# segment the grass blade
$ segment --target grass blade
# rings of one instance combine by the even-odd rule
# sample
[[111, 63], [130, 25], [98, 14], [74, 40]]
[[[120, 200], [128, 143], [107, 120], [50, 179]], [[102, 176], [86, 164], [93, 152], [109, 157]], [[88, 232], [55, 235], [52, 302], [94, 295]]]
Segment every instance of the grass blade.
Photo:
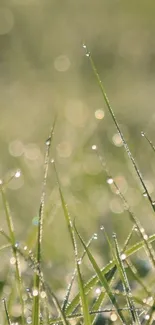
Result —
[[76, 241], [72, 221], [69, 214], [67, 207], [67, 205], [63, 196], [63, 195], [60, 184], [56, 168], [55, 164], [53, 161], [59, 189], [60, 197], [64, 214], [66, 222], [69, 232], [73, 248], [75, 257], [75, 260], [77, 272], [78, 277], [79, 291], [81, 302], [81, 306], [85, 325], [91, 325], [91, 321], [89, 313], [88, 304], [84, 289], [83, 279], [82, 278], [79, 263], [80, 265], [81, 261], [78, 257]]
[[[6, 198], [5, 191], [4, 193], [3, 185], [1, 185], [0, 188], [1, 193], [2, 197], [3, 204], [5, 212], [7, 224], [9, 230], [9, 234], [12, 248], [13, 256], [15, 259], [16, 276], [17, 280], [18, 288], [18, 292], [20, 300], [22, 312], [22, 324], [24, 325], [24, 308], [23, 291], [23, 287], [21, 277], [20, 264], [18, 255], [17, 251], [15, 235], [14, 230], [13, 222], [8, 202]], [[7, 240], [9, 238], [5, 233], [1, 231]]]
[[[124, 250], [124, 254], [128, 257], [139, 251], [140, 249], [144, 248], [144, 243], [145, 242], [141, 241], [128, 248], [125, 252]], [[77, 294], [73, 299], [69, 306], [66, 308], [66, 312], [67, 314], [71, 314], [75, 309], [79, 302], [80, 296], [79, 298], [79, 294]], [[95, 275], [85, 284], [85, 292], [88, 293], [91, 289], [98, 281], [98, 277], [99, 276]], [[110, 270], [111, 270], [115, 267], [115, 263], [116, 262], [112, 261], [103, 268], [102, 267], [101, 271], [104, 277]], [[150, 242], [150, 243], [155, 241], [155, 234], [149, 237], [148, 238], [148, 242]]]
[[115, 258], [118, 271], [119, 271], [120, 277], [122, 281], [124, 288], [124, 290], [126, 294], [127, 303], [130, 311], [132, 320], [132, 324], [138, 324], [140, 325], [140, 321], [133, 302], [131, 289], [129, 283], [125, 269], [122, 258], [121, 257], [121, 253], [120, 253], [118, 244], [116, 234], [113, 234], [114, 241], [115, 245], [116, 254], [116, 258]]
[[96, 67], [92, 57], [91, 54], [87, 48], [87, 47], [84, 43], [83, 48], [84, 48], [86, 52], [86, 56], [88, 57], [94, 74], [101, 91], [105, 102], [107, 106], [109, 112], [115, 125], [119, 135], [121, 139], [125, 150], [136, 172], [144, 191], [147, 195], [148, 199], [153, 210], [154, 211], [155, 211], [155, 207], [153, 204], [153, 202], [145, 184], [143, 178], [135, 160], [131, 152], [123, 134], [120, 127], [112, 108], [110, 102], [108, 98], [102, 82]]
[[39, 324], [40, 306], [40, 278], [39, 274], [41, 271], [41, 255], [43, 230], [44, 212], [45, 199], [46, 191], [46, 185], [48, 173], [49, 164], [50, 160], [50, 150], [54, 132], [56, 121], [56, 117], [55, 119], [48, 138], [46, 141], [46, 147], [44, 163], [44, 172], [43, 185], [40, 203], [39, 212], [38, 232], [37, 235], [37, 254], [38, 271], [34, 276], [34, 282], [33, 286], [36, 293], [33, 297], [32, 317], [32, 321], [33, 325], [37, 325]]
[[76, 228], [75, 226], [75, 228], [76, 232], [84, 248], [85, 249], [89, 259], [94, 269], [99, 280], [105, 289], [106, 292], [109, 297], [109, 298], [111, 302], [114, 306], [115, 307], [120, 319], [123, 324], [127, 324], [126, 323], [125, 319], [122, 313], [119, 309], [119, 306], [117, 302], [116, 298], [112, 292], [109, 285], [107, 280], [106, 279], [106, 278], [101, 271], [99, 266], [97, 264], [94, 258], [87, 247], [86, 246], [84, 242]]
[[6, 301], [3, 297], [3, 301], [2, 299], [4, 306], [4, 308], [5, 312], [8, 325], [11, 325], [11, 322], [7, 308]]

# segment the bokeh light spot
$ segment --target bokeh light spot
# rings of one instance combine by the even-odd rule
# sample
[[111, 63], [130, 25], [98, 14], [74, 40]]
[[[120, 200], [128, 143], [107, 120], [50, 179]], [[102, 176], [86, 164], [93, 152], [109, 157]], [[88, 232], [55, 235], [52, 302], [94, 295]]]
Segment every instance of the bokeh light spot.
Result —
[[100, 120], [104, 118], [105, 114], [103, 110], [101, 109], [97, 109], [95, 112], [95, 118]]
[[69, 58], [65, 55], [61, 55], [57, 57], [54, 62], [54, 66], [56, 70], [60, 72], [64, 72], [68, 70], [70, 66], [71, 63], [70, 62]]

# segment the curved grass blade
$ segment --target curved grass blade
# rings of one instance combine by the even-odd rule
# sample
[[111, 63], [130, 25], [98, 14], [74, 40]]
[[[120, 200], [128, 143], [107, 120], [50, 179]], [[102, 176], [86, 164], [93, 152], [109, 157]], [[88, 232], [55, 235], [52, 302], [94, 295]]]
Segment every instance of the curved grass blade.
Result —
[[[154, 268], [155, 268], [155, 253], [152, 246], [147, 240], [148, 237], [141, 225], [140, 221], [137, 218], [131, 209], [126, 199], [122, 193], [119, 187], [115, 181], [110, 175], [105, 161], [103, 163], [103, 160], [96, 146], [96, 152], [101, 164], [105, 171], [107, 175], [107, 177], [112, 179], [113, 180], [113, 184], [115, 187], [119, 196], [123, 203], [125, 208], [127, 209], [130, 220], [134, 223], [134, 229], [136, 225], [136, 227], [138, 232], [140, 236], [144, 242], [146, 252]], [[129, 237], [126, 244], [127, 246], [129, 238], [131, 237]]]
[[76, 242], [73, 225], [67, 207], [67, 205], [63, 196], [63, 195], [60, 184], [56, 168], [55, 163], [53, 162], [58, 184], [61, 202], [65, 218], [66, 222], [69, 232], [73, 248], [75, 257], [75, 260], [78, 278], [79, 290], [80, 298], [81, 302], [81, 306], [85, 325], [91, 325], [91, 321], [89, 313], [88, 304], [84, 289], [84, 285], [83, 280], [82, 278], [79, 264], [81, 263], [81, 260], [78, 259], [77, 247]]
[[[124, 253], [127, 257], [128, 257], [139, 251], [140, 249], [144, 247], [144, 243], [142, 240], [131, 247], [127, 249]], [[76, 307], [79, 303], [79, 300], [80, 298], [78, 293], [73, 299], [69, 306], [66, 308], [66, 312], [67, 314], [71, 314], [75, 309]], [[98, 277], [99, 276], [95, 275], [85, 284], [85, 292], [88, 293], [95, 284], [98, 283]], [[102, 267], [101, 271], [104, 276], [111, 270], [115, 267], [115, 263], [116, 262], [112, 261], [103, 268]], [[148, 238], [148, 242], [154, 242], [155, 240], [155, 234]]]
[[106, 281], [106, 277], [103, 274], [103, 272], [101, 272], [100, 268], [97, 264], [93, 256], [90, 252], [88, 248], [86, 246], [82, 238], [76, 228], [75, 226], [75, 228], [76, 232], [84, 248], [85, 249], [89, 259], [93, 267], [100, 282], [104, 288], [107, 294], [108, 295], [111, 302], [114, 306], [115, 307], [120, 319], [123, 324], [127, 324], [126, 323], [125, 319], [121, 311], [119, 310], [119, 306], [115, 296], [112, 292], [107, 280]]
[[101, 91], [105, 102], [107, 106], [109, 112], [115, 125], [119, 135], [121, 139], [126, 152], [136, 172], [142, 186], [144, 190], [147, 195], [148, 199], [153, 210], [154, 211], [155, 211], [155, 207], [153, 204], [153, 202], [149, 193], [146, 186], [140, 171], [134, 158], [131, 152], [123, 134], [120, 127], [112, 108], [110, 102], [108, 98], [102, 82], [96, 67], [93, 59], [86, 45], [84, 44], [83, 46], [86, 51], [86, 55], [89, 59], [92, 69], [96, 79]]
[[[9, 205], [3, 188], [3, 186], [1, 183], [0, 189], [2, 197], [2, 200], [5, 212], [7, 224], [9, 232], [10, 239], [12, 248], [13, 256], [15, 259], [16, 277], [17, 278], [18, 290], [19, 297], [22, 311], [22, 324], [24, 325], [24, 308], [23, 291], [23, 287], [21, 277], [20, 264], [17, 251], [15, 235], [12, 217], [10, 211]], [[5, 233], [1, 231], [7, 240], [9, 238]]]
[[32, 318], [32, 321], [33, 325], [39, 325], [40, 305], [40, 279], [39, 274], [41, 271], [41, 257], [42, 251], [41, 253], [42, 245], [43, 228], [44, 214], [44, 210], [46, 191], [46, 185], [48, 173], [49, 164], [50, 160], [50, 150], [56, 122], [56, 117], [55, 119], [48, 138], [46, 141], [46, 147], [44, 163], [44, 174], [42, 191], [40, 203], [39, 212], [38, 232], [37, 235], [37, 246], [36, 250], [37, 250], [36, 256], [38, 265], [38, 271], [34, 276], [34, 285], [33, 283], [34, 288], [38, 294], [33, 296]]
[[126, 297], [129, 310], [131, 314], [132, 322], [133, 325], [136, 324], [140, 325], [140, 320], [135, 308], [134, 303], [132, 298], [132, 294], [130, 286], [125, 269], [122, 258], [121, 257], [121, 253], [120, 253], [118, 244], [116, 234], [113, 234], [113, 235], [115, 246], [116, 253], [115, 258], [116, 263], [118, 271], [119, 271], [120, 277], [122, 281], [125, 293], [126, 293]]
[[[75, 268], [71, 278], [71, 280], [67, 289], [67, 290], [62, 306], [62, 310], [65, 310], [69, 300], [69, 298], [73, 284], [77, 273], [77, 268]], [[94, 236], [92, 236], [88, 242], [86, 246], [89, 247], [91, 243], [94, 238]], [[85, 250], [80, 258], [81, 261], [81, 263], [86, 253]]]

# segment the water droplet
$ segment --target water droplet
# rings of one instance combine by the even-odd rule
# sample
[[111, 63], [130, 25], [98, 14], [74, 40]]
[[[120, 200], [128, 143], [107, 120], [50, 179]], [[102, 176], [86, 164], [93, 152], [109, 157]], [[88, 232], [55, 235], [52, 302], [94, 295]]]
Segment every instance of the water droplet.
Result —
[[49, 146], [51, 142], [51, 137], [49, 137], [46, 141], [46, 145]]
[[14, 176], [17, 178], [19, 178], [21, 175], [21, 171], [19, 170], [17, 170]]
[[15, 245], [16, 248], [19, 247], [19, 242], [16, 242]]
[[144, 233], [146, 231], [144, 230], [146, 229], [142, 228], [140, 229], [141, 233]]
[[81, 263], [81, 259], [77, 259], [79, 260], [77, 262], [79, 266]]
[[96, 294], [100, 294], [101, 292], [101, 288], [96, 288], [95, 292]]
[[84, 49], [86, 49], [86, 45], [84, 44], [82, 45]]
[[0, 185], [4, 184], [3, 183], [3, 182], [0, 178]]
[[126, 254], [122, 254], [121, 256], [121, 260], [124, 261], [126, 258]]
[[148, 239], [148, 235], [146, 234], [143, 236], [146, 241]]
[[141, 135], [142, 136], [143, 136], [144, 138], [145, 134], [142, 130]]
[[28, 247], [26, 246], [24, 246], [24, 250], [26, 251]]
[[111, 321], [114, 322], [118, 319], [116, 318], [118, 318], [116, 313], [114, 312], [112, 312], [110, 316]]
[[98, 238], [98, 237], [97, 233], [94, 233], [93, 238], [93, 239], [97, 240]]
[[43, 300], [46, 296], [46, 292], [44, 291], [43, 290], [40, 294], [41, 298], [43, 298]]
[[155, 201], [152, 201], [152, 205], [155, 206]]
[[147, 197], [147, 193], [145, 191], [143, 194], [144, 197]]
[[112, 178], [108, 178], [107, 181], [108, 184], [113, 184], [113, 182], [114, 182]]
[[32, 322], [32, 318], [31, 317], [27, 317], [27, 324], [31, 324]]
[[92, 145], [92, 150], [96, 150], [97, 148], [97, 146], [96, 145]]
[[136, 225], [134, 228], [134, 232], [135, 230], [137, 233], [138, 229]]
[[38, 289], [34, 288], [32, 292], [33, 297], [34, 296], [38, 296]]
[[146, 316], [145, 314], [145, 320], [149, 320], [150, 318], [151, 317], [147, 314]]
[[104, 226], [102, 224], [100, 227], [100, 230], [104, 230]]
[[86, 52], [88, 53], [84, 54], [88, 57], [90, 57], [90, 52]]
[[51, 159], [51, 163], [53, 164], [54, 163], [54, 159]]

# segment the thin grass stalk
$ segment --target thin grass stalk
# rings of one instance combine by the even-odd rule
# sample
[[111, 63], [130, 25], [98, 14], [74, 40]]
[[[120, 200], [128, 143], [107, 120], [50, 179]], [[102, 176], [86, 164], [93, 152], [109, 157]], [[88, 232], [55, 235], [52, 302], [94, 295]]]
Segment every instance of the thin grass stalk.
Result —
[[121, 254], [119, 248], [117, 239], [116, 234], [113, 234], [114, 241], [115, 245], [116, 255], [116, 262], [117, 268], [120, 274], [121, 279], [123, 284], [124, 290], [126, 294], [127, 303], [128, 305], [132, 320], [132, 323], [133, 325], [136, 324], [140, 325], [140, 320], [138, 314], [135, 310], [137, 308], [135, 308], [132, 296], [132, 294], [130, 286], [125, 269], [121, 256]]
[[[3, 204], [5, 212], [7, 224], [9, 232], [10, 240], [12, 248], [13, 256], [15, 259], [15, 263], [16, 275], [18, 287], [18, 292], [21, 305], [22, 313], [22, 325], [24, 325], [25, 320], [24, 313], [24, 308], [23, 291], [23, 287], [21, 277], [20, 264], [17, 250], [16, 243], [15, 235], [12, 217], [10, 211], [9, 205], [6, 199], [5, 193], [3, 187], [1, 184], [0, 189], [2, 197]], [[9, 237], [5, 234], [6, 233], [1, 231], [7, 240]]]
[[34, 291], [35, 289], [37, 293], [38, 294], [33, 296], [32, 320], [33, 325], [39, 325], [40, 305], [40, 287], [41, 283], [40, 282], [40, 278], [39, 274], [41, 273], [41, 265], [42, 245], [43, 228], [44, 214], [45, 198], [46, 194], [46, 187], [50, 157], [50, 150], [54, 132], [56, 121], [56, 117], [55, 119], [48, 138], [46, 141], [46, 147], [44, 163], [44, 174], [42, 191], [40, 203], [39, 212], [38, 232], [37, 237], [37, 249], [36, 247], [37, 253], [37, 257], [36, 257], [38, 265], [38, 271], [34, 276]]
[[137, 174], [141, 184], [144, 190], [147, 195], [148, 199], [153, 210], [154, 211], [155, 211], [155, 207], [152, 200], [150, 195], [148, 191], [140, 171], [134, 158], [125, 139], [125, 138], [114, 113], [107, 95], [100, 77], [93, 59], [90, 52], [85, 44], [83, 46], [86, 52], [86, 56], [88, 57], [94, 74], [101, 91], [106, 104], [109, 112], [115, 125], [119, 135], [121, 139], [126, 152]]

